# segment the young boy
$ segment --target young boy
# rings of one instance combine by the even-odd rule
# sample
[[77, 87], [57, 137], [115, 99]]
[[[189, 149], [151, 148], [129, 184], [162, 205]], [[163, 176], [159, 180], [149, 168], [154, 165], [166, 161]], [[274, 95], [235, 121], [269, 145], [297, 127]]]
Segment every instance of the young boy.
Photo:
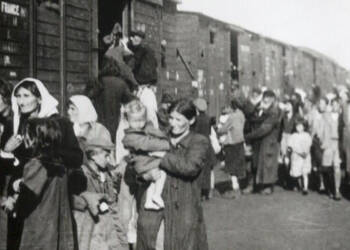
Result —
[[165, 172], [159, 169], [159, 166], [161, 159], [157, 157], [157, 154], [164, 154], [164, 152], [170, 149], [170, 145], [165, 134], [159, 130], [153, 127], [152, 123], [147, 122], [147, 114], [145, 106], [138, 100], [134, 100], [127, 104], [125, 108], [127, 120], [129, 124], [129, 128], [125, 130], [125, 135], [123, 142], [125, 148], [129, 149], [131, 153], [133, 166], [137, 174], [146, 180], [151, 180], [152, 182], [148, 188], [147, 191], [145, 206], [146, 209], [157, 210], [164, 208], [164, 203], [161, 197], [166, 177]]
[[79, 249], [129, 249], [126, 236], [126, 231], [121, 222], [117, 205], [117, 199], [118, 193], [116, 189], [119, 179], [109, 171], [111, 165], [113, 165], [112, 151], [115, 147], [110, 138], [102, 135], [98, 137], [89, 139], [86, 143], [85, 151], [87, 160], [82, 169], [87, 180], [85, 188], [80, 194], [74, 196], [74, 215], [76, 220], [79, 242]]

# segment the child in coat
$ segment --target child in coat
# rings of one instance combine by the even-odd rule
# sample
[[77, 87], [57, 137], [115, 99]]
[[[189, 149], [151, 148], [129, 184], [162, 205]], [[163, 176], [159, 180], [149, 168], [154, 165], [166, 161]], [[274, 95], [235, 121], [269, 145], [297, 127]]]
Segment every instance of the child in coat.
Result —
[[152, 182], [148, 188], [147, 191], [145, 206], [146, 209], [157, 210], [164, 208], [164, 203], [161, 196], [165, 182], [166, 177], [166, 173], [158, 168], [162, 158], [157, 157], [158, 152], [160, 154], [170, 149], [170, 145], [166, 135], [162, 132], [154, 127], [151, 122], [147, 122], [147, 114], [145, 106], [138, 100], [134, 100], [127, 104], [125, 108], [127, 121], [128, 119], [129, 128], [125, 130], [125, 135], [123, 142], [125, 148], [129, 149], [132, 157], [132, 164], [137, 174], [146, 180], [152, 180]]
[[112, 152], [115, 147], [111, 140], [109, 133], [104, 133], [99, 136], [87, 140], [85, 146], [86, 161], [82, 167], [82, 169], [86, 178], [86, 182], [79, 195], [74, 195], [74, 214], [76, 221], [79, 243], [79, 249], [83, 250], [98, 249], [119, 249], [124, 250], [129, 249], [126, 234], [126, 230], [121, 221], [117, 201], [119, 180], [118, 176], [109, 170], [111, 165], [113, 165], [113, 159]]
[[312, 139], [309, 133], [305, 131], [306, 127], [306, 122], [300, 119], [295, 122], [295, 131], [288, 139], [287, 143], [290, 154], [290, 163], [291, 161], [290, 175], [295, 178], [298, 178], [300, 188], [302, 185], [303, 182], [303, 194], [306, 195], [308, 194], [308, 176], [311, 171], [311, 156], [310, 151], [312, 143]]

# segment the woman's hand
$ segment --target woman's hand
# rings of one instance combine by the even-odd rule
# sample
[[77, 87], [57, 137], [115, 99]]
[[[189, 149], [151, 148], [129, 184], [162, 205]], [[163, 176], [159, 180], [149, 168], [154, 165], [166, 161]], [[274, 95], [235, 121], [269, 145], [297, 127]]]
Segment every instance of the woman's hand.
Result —
[[21, 145], [23, 141], [22, 137], [19, 135], [14, 135], [11, 137], [10, 138], [5, 145], [4, 150], [5, 152], [10, 153], [11, 153]]
[[17, 193], [21, 192], [20, 191], [20, 186], [23, 181], [23, 179], [16, 179], [18, 180], [14, 181], [13, 185], [11, 186], [13, 186], [13, 190]]

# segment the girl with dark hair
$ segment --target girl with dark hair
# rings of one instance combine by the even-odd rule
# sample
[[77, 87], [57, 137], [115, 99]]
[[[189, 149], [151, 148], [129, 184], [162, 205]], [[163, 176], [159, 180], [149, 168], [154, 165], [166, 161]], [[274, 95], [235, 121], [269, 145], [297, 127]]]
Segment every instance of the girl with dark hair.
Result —
[[[65, 167], [68, 169], [77, 169], [81, 167], [83, 158], [83, 154], [75, 137], [72, 124], [69, 120], [59, 116], [57, 108], [58, 102], [48, 91], [42, 82], [33, 78], [26, 78], [17, 84], [13, 90], [11, 99], [13, 115], [13, 124], [4, 128], [4, 132], [2, 137], [3, 145], [0, 152], [1, 163], [9, 170], [9, 175], [11, 179], [9, 183], [8, 196], [12, 196], [14, 192], [11, 183], [15, 180], [21, 178], [23, 174], [23, 169], [25, 165], [31, 157], [31, 152], [25, 146], [23, 142], [24, 131], [29, 118], [50, 118], [56, 120], [59, 125], [62, 136], [62, 140], [60, 145], [56, 151], [57, 155], [61, 157]], [[23, 221], [19, 218], [12, 217], [10, 212], [8, 227], [8, 237], [7, 246], [13, 249], [18, 249], [21, 236], [22, 225]]]
[[[172, 105], [170, 109], [170, 139], [172, 147], [169, 152], [164, 153], [160, 167], [167, 172], [167, 178], [164, 189], [163, 196], [165, 204], [164, 213], [148, 211], [141, 207], [139, 212], [137, 249], [154, 249], [156, 237], [161, 222], [163, 218], [165, 227], [164, 238], [164, 249], [170, 250], [189, 249], [195, 249], [208, 250], [207, 238], [201, 202], [201, 192], [200, 177], [206, 158], [206, 154], [209, 148], [209, 140], [203, 136], [192, 132], [190, 128], [195, 123], [196, 109], [191, 100], [180, 100]], [[143, 192], [141, 202], [145, 202], [145, 196]]]
[[299, 184], [299, 188], [303, 188], [303, 194], [306, 195], [308, 194], [308, 186], [309, 180], [308, 176], [311, 172], [311, 154], [310, 152], [312, 143], [312, 139], [310, 135], [306, 130], [307, 128], [307, 124], [305, 120], [300, 118], [295, 121], [295, 132], [288, 138], [287, 145], [291, 160], [291, 164], [290, 173], [291, 177], [298, 179]]
[[15, 206], [16, 216], [23, 220], [23, 229], [19, 249], [27, 250], [42, 249], [58, 249], [65, 250], [74, 249], [73, 230], [73, 226], [69, 201], [67, 178], [67, 169], [62, 160], [62, 156], [58, 153], [62, 142], [62, 135], [60, 125], [55, 119], [49, 118], [32, 118], [28, 120], [23, 128], [23, 139], [26, 150], [27, 149], [29, 158], [23, 169], [22, 179], [14, 183], [14, 191], [19, 194]]

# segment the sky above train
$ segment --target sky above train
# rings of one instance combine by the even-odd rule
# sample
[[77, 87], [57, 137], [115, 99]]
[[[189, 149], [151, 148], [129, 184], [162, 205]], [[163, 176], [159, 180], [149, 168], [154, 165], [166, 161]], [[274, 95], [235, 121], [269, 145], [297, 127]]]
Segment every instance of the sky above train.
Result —
[[328, 56], [344, 67], [350, 70], [350, 0], [182, 0], [182, 4], [178, 5], [180, 10], [193, 11], [202, 13], [223, 21], [238, 25], [247, 29], [293, 45], [311, 48]]

